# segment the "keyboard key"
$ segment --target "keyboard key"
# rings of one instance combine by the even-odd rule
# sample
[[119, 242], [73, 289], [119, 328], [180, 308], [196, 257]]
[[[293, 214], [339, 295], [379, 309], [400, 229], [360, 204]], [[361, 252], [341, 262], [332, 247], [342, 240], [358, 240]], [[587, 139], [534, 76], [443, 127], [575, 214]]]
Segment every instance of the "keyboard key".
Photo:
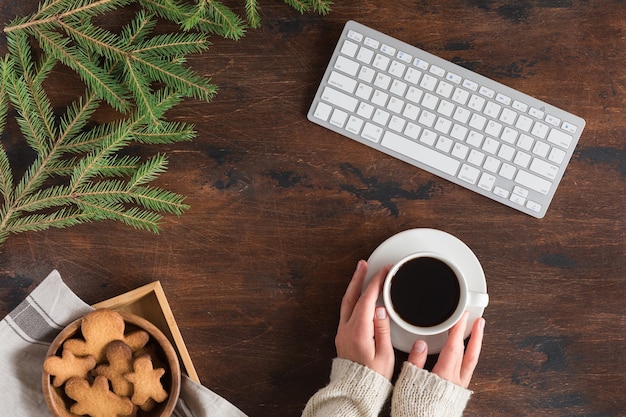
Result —
[[354, 116], [350, 116], [346, 125], [346, 130], [354, 134], [358, 135], [363, 124], [363, 120]]
[[460, 170], [458, 177], [460, 179], [471, 184], [475, 184], [480, 174], [480, 170], [465, 164], [463, 164]]
[[429, 66], [429, 63], [423, 59], [415, 58], [415, 61], [414, 59], [413, 63], [417, 68], [424, 70], [427, 70]]
[[513, 178], [517, 169], [513, 166], [507, 163], [503, 163], [501, 169], [500, 167], [499, 175], [509, 180]]
[[396, 77], [401, 78], [403, 75], [406, 68], [406, 65], [398, 61], [393, 61], [390, 66], [389, 71], [390, 74]]
[[468, 79], [464, 79], [463, 82], [462, 86], [472, 91], [476, 91], [478, 88], [478, 84], [475, 82]]
[[391, 61], [389, 57], [381, 55], [382, 54], [376, 54], [376, 55], [372, 64], [374, 67], [382, 71], [386, 71], [389, 65], [390, 61]]
[[457, 142], [454, 146], [451, 153], [454, 156], [460, 159], [465, 159], [469, 151], [468, 147], [462, 144]]
[[413, 84], [417, 84], [421, 76], [421, 72], [417, 69], [411, 67], [407, 69], [404, 79], [408, 82]]
[[550, 147], [547, 143], [539, 141], [537, 141], [534, 146], [532, 152], [536, 155], [545, 158], [550, 148]]
[[321, 98], [325, 101], [340, 107], [345, 110], [353, 113], [359, 101], [353, 97], [338, 91], [334, 89], [326, 86], [323, 92]]
[[335, 64], [334, 68], [347, 74], [352, 76], [356, 75], [359, 69], [359, 65], [358, 63], [347, 58], [339, 55]]
[[418, 138], [421, 131], [421, 127], [419, 125], [409, 122], [406, 127], [404, 131], [404, 134], [409, 137], [415, 140]]
[[399, 99], [395, 97], [391, 97], [387, 106], [387, 109], [395, 113], [400, 114], [404, 106], [404, 101]]
[[536, 123], [535, 123], [531, 131], [531, 134], [539, 138], [544, 139], [545, 139], [547, 134], [549, 130], [549, 126], [539, 122], [538, 122]]
[[361, 42], [363, 38], [363, 36], [362, 34], [358, 32], [353, 30], [349, 30], [347, 33], [347, 37], [354, 40], [358, 42]]
[[570, 133], [574, 134], [577, 132], [578, 128], [577, 126], [569, 122], [565, 121], [562, 125], [562, 129]]
[[510, 97], [500, 93], [498, 93], [495, 98], [496, 101], [503, 104], [509, 106], [512, 100]]
[[402, 113], [405, 118], [412, 120], [416, 120], [419, 113], [419, 107], [414, 105], [410, 103], [408, 103], [404, 108], [403, 113]]
[[543, 119], [544, 115], [544, 113], [543, 111], [533, 107], [531, 107], [529, 111], [529, 114], [534, 117], [539, 119]]
[[374, 49], [378, 49], [380, 42], [372, 38], [368, 37], [366, 37], [364, 41], [364, 44]]
[[412, 86], [408, 89], [406, 96], [405, 94], [406, 99], [411, 101], [415, 103], [419, 103], [423, 94], [423, 92], [419, 89]]
[[569, 135], [558, 130], [552, 129], [549, 134], [547, 140], [552, 143], [565, 149], [569, 148], [573, 138]]
[[483, 164], [483, 168], [488, 171], [492, 173], [497, 173], [499, 167], [501, 162], [496, 158], [493, 157], [493, 156], [489, 156], [485, 159], [485, 163]]
[[446, 79], [451, 82], [455, 84], [460, 84], [462, 80], [462, 78], [458, 75], [454, 73], [448, 72], [446, 76]]
[[367, 122], [364, 127], [363, 131], [361, 135], [364, 138], [376, 143], [379, 141], [383, 133], [383, 128], [382, 128], [371, 123]]
[[537, 213], [539, 213], [540, 212], [542, 208], [541, 204], [531, 200], [528, 200], [526, 204], [526, 207], [531, 210]]
[[491, 191], [492, 190], [494, 186], [496, 181], [496, 177], [493, 175], [486, 173], [482, 173], [482, 174], [478, 183], [478, 187], [487, 191]]
[[386, 44], [383, 44], [380, 48], [381, 52], [391, 56], [395, 56], [396, 50], [395, 48], [390, 46]]
[[364, 100], [369, 100], [373, 91], [373, 89], [371, 86], [361, 83], [357, 88], [355, 95], [360, 98]]
[[437, 138], [437, 134], [431, 130], [425, 129], [422, 133], [419, 140], [420, 142], [432, 147], [434, 145]]
[[341, 110], [337, 109], [335, 109], [332, 114], [330, 121], [330, 123], [341, 128], [344, 124], [348, 117], [347, 113]]
[[529, 168], [531, 171], [552, 180], [555, 179], [558, 173], [558, 167], [550, 163], [537, 158], [534, 158]]
[[550, 181], [546, 180], [528, 172], [523, 170], [519, 170], [515, 178], [515, 182], [523, 186], [524, 187], [529, 188], [542, 194], [546, 195], [549, 191], [552, 184]]
[[339, 88], [341, 90], [349, 93], [353, 93], [357, 85], [357, 81], [353, 78], [351, 78], [340, 73], [335, 71], [332, 71], [328, 81], [329, 84]]
[[565, 158], [566, 153], [560, 149], [556, 148], [552, 148], [549, 155], [548, 156], [548, 160], [558, 165], [562, 164]]
[[372, 69], [368, 67], [363, 66], [359, 72], [358, 79], [370, 83], [372, 82], [376, 74], [376, 72]]
[[445, 73], [445, 70], [435, 65], [431, 65], [430, 69], [429, 70], [430, 72], [438, 77], [444, 77]]
[[348, 56], [352, 58], [354, 57], [359, 47], [358, 44], [345, 40], [341, 50], [341, 53]]
[[385, 124], [386, 126], [388, 119], [389, 121], [390, 114], [387, 112], [381, 109], [380, 109], [375, 110], [372, 120], [374, 121], [374, 122], [384, 126]]
[[519, 167], [527, 168], [532, 158], [530, 154], [521, 151], [517, 151], [517, 152], [513, 161], [515, 165], [521, 166]]
[[374, 52], [370, 49], [363, 47], [361, 47], [356, 57], [357, 60], [366, 64], [370, 64], [374, 55]]
[[433, 91], [435, 89], [438, 79], [433, 76], [428, 74], [424, 74], [420, 83], [420, 87], [424, 89], [429, 91]]
[[372, 115], [374, 110], [374, 106], [364, 102], [361, 102], [357, 110], [357, 114], [362, 117], [366, 119], [370, 119]]
[[460, 164], [456, 159], [409, 140], [403, 137], [388, 131], [385, 134], [381, 143], [383, 146], [401, 154], [409, 157], [436, 170], [452, 176], [455, 176]]
[[484, 86], [481, 86], [478, 91], [479, 93], [480, 94], [489, 98], [493, 98], [495, 93], [495, 91], [491, 89]]
[[398, 51], [397, 55], [396, 56], [397, 58], [406, 63], [410, 64], [413, 58], [410, 54], [408, 54], [403, 51]]
[[314, 113], [314, 116], [319, 119], [322, 120], [326, 121], [330, 115], [331, 111], [332, 111], [332, 107], [326, 103], [320, 102], [318, 104]]
[[403, 118], [396, 116], [392, 116], [388, 126], [391, 130], [393, 130], [397, 132], [402, 132], [403, 129], [406, 122]]

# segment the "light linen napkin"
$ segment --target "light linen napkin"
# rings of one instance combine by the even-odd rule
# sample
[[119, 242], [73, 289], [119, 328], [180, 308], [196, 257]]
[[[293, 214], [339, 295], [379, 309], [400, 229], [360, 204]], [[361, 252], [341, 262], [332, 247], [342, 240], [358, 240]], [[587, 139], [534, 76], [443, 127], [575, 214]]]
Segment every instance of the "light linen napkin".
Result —
[[[60, 274], [55, 270], [21, 303], [0, 322], [0, 402], [2, 410], [1, 414], [14, 417], [46, 416], [50, 414], [44, 399], [41, 386], [42, 368], [46, 353], [52, 340], [65, 326], [93, 309], [74, 294], [62, 280]], [[229, 402], [212, 391], [183, 375], [180, 396], [173, 417], [246, 417], [246, 415]]]

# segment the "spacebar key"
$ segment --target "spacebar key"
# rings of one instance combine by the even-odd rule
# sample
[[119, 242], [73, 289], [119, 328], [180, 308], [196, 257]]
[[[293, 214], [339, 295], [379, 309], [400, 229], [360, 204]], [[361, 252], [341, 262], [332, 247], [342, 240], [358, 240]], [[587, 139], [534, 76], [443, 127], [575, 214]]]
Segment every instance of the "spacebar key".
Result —
[[459, 167], [460, 162], [448, 156], [391, 132], [387, 131], [384, 136], [380, 144], [385, 147], [431, 167], [454, 177]]

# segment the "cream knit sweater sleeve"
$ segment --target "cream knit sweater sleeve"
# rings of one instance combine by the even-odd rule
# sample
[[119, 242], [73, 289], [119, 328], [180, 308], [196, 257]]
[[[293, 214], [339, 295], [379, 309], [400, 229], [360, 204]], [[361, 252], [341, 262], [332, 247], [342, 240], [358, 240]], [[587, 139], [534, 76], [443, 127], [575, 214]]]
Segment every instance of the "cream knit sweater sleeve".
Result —
[[419, 368], [405, 361], [393, 392], [391, 417], [457, 417], [461, 416], [472, 393], [471, 391], [444, 379], [434, 374]]
[[393, 388], [391, 411], [391, 417], [460, 417], [472, 393], [471, 391], [443, 379], [436, 375], [405, 362], [394, 389], [389, 381], [381, 375], [364, 366], [348, 360], [337, 358], [333, 361], [329, 385], [320, 390], [310, 399], [305, 408], [302, 417], [377, 417]]
[[392, 390], [392, 384], [382, 375], [364, 366], [345, 359], [335, 358], [332, 364], [330, 380], [329, 384], [317, 392], [308, 402], [301, 417], [377, 417]]

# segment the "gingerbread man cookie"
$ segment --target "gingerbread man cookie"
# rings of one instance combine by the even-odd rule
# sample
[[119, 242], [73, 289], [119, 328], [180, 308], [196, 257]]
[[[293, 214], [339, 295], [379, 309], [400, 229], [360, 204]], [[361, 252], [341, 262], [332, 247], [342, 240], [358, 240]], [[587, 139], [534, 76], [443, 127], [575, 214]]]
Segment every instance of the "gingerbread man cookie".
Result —
[[124, 374], [128, 373], [133, 371], [133, 353], [130, 347], [120, 340], [110, 342], [106, 348], [105, 353], [108, 363], [100, 365], [94, 371], [95, 374], [107, 377], [111, 383], [113, 392], [121, 396], [130, 397], [133, 392], [133, 384], [125, 378]]
[[144, 346], [149, 341], [149, 336], [147, 332], [140, 330], [125, 335], [125, 325], [124, 320], [119, 313], [105, 309], [98, 309], [84, 316], [81, 323], [81, 330], [84, 340], [76, 338], [68, 339], [63, 346], [77, 356], [86, 356], [91, 355], [95, 357], [97, 363], [101, 363], [105, 357], [105, 350], [107, 345], [114, 340], [122, 340], [134, 351]]
[[149, 399], [153, 399], [157, 402], [162, 402], [167, 398], [168, 394], [163, 387], [160, 380], [166, 371], [162, 368], [154, 369], [152, 361], [149, 355], [142, 355], [135, 359], [133, 366], [134, 371], [125, 375], [126, 379], [133, 383], [134, 391], [131, 400], [134, 404], [141, 405], [145, 404]]
[[81, 357], [77, 357], [70, 351], [64, 349], [61, 357], [55, 356], [51, 356], [46, 359], [44, 363], [44, 371], [54, 377], [52, 383], [54, 387], [59, 387], [69, 379], [73, 377], [86, 378], [88, 372], [96, 367], [96, 360], [93, 356]]
[[78, 415], [88, 415], [91, 417], [115, 417], [129, 415], [133, 412], [134, 407], [131, 401], [126, 397], [120, 397], [109, 390], [109, 384], [105, 376], [97, 376], [94, 382], [91, 386], [87, 380], [78, 378], [73, 378], [67, 381], [65, 385], [65, 391], [68, 396], [77, 402], [70, 407], [71, 412]]

